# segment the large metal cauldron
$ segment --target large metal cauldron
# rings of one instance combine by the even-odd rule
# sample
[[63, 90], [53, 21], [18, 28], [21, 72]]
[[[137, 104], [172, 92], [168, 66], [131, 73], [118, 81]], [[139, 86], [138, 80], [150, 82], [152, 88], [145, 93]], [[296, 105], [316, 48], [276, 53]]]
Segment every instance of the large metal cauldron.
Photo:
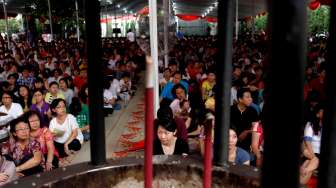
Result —
[[[122, 188], [131, 187], [143, 187], [144, 173], [143, 163], [144, 159], [141, 157], [133, 157], [116, 160], [109, 160], [107, 164], [102, 166], [93, 166], [86, 163], [82, 163], [64, 168], [60, 168], [48, 173], [39, 174], [16, 181], [6, 185], [5, 188], [22, 187], [27, 188], [31, 187], [66, 188], [105, 188], [118, 187]], [[153, 188], [195, 188], [202, 187], [203, 171], [203, 166], [200, 160], [192, 157], [184, 158], [180, 156], [155, 156], [153, 160], [154, 164], [154, 177]], [[252, 167], [246, 166], [231, 166], [226, 168], [214, 167], [213, 172], [212, 187], [233, 188], [256, 188], [259, 177], [259, 172]]]

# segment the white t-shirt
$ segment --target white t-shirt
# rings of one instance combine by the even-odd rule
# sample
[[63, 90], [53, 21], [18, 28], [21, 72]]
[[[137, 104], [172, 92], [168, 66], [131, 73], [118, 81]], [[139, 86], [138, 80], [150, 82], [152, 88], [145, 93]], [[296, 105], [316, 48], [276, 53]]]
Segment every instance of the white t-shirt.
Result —
[[115, 59], [110, 59], [108, 62], [108, 68], [112, 70], [114, 70], [116, 67], [116, 62], [119, 60]]
[[3, 125], [18, 117], [23, 114], [23, 111], [21, 105], [17, 103], [12, 103], [12, 104], [9, 110], [7, 110], [3, 104], [0, 108], [0, 112], [6, 113], [8, 115], [4, 116], [0, 116], [0, 125]]
[[312, 148], [314, 153], [315, 153], [319, 154], [320, 152], [321, 136], [321, 132], [323, 131], [319, 131], [318, 135], [315, 135], [313, 130], [312, 126], [313, 125], [309, 122], [308, 121], [305, 127], [304, 134], [304, 140], [307, 141], [311, 142]]
[[109, 90], [112, 94], [113, 96], [117, 96], [120, 91], [120, 85], [119, 80], [115, 79], [113, 79], [113, 81], [111, 83]]
[[60, 90], [61, 93], [63, 93], [65, 99], [67, 104], [67, 106], [71, 106], [70, 105], [72, 102], [72, 98], [74, 97], [74, 93], [72, 89], [68, 88], [66, 91]]
[[83, 136], [81, 130], [80, 130], [76, 119], [73, 115], [69, 114], [67, 114], [67, 116], [63, 124], [59, 124], [56, 119], [57, 118], [53, 118], [50, 122], [49, 129], [53, 132], [56, 130], [64, 132], [64, 133], [62, 136], [58, 137], [54, 136], [54, 141], [58, 142], [59, 143], [65, 143], [68, 139], [70, 136], [72, 132], [72, 130], [77, 129], [78, 133], [77, 137], [76, 137], [82, 144], [83, 142]]
[[134, 42], [135, 40], [135, 34], [132, 32], [128, 32], [127, 34], [127, 38], [130, 42]]
[[[104, 89], [104, 95], [103, 93], [104, 98], [104, 102], [105, 100], [110, 100], [114, 98], [117, 99], [117, 96], [116, 95], [112, 95], [114, 94], [107, 89]], [[104, 108], [112, 108], [114, 107], [110, 104], [105, 104], [105, 102], [104, 103]]]

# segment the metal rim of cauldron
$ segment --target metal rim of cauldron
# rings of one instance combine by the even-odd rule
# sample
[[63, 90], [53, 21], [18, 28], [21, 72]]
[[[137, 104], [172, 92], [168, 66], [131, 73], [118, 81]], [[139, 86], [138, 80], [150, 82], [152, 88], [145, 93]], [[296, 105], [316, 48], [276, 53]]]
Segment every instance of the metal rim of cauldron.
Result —
[[[128, 157], [115, 160], [111, 159], [107, 161], [107, 164], [99, 166], [94, 166], [86, 162], [73, 165], [61, 168], [56, 169], [52, 171], [34, 175], [20, 179], [21, 180], [16, 180], [5, 185], [4, 188], [25, 187], [51, 187], [51, 185], [60, 182], [65, 181], [69, 179], [91, 173], [107, 170], [132, 167], [143, 166], [144, 162], [143, 156], [137, 156], [135, 157]], [[202, 161], [199, 157], [188, 156], [187, 158], [180, 156], [160, 156], [153, 156], [153, 165], [173, 165], [186, 166], [198, 169], [199, 170], [203, 170], [203, 166]], [[243, 177], [249, 180], [259, 180], [259, 170], [250, 166], [243, 166], [231, 165], [227, 167], [223, 167], [213, 166], [213, 174], [226, 172], [231, 175], [235, 175], [241, 177]]]

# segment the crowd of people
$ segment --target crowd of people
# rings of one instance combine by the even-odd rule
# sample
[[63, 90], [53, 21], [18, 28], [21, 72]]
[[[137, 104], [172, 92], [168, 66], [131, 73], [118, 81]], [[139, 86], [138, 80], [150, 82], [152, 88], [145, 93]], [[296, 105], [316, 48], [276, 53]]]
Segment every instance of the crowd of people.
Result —
[[[160, 82], [160, 107], [157, 112], [156, 127], [157, 135], [155, 135], [154, 154], [180, 154], [184, 155], [199, 153], [204, 154], [204, 129], [209, 113], [215, 115], [216, 69], [218, 50], [216, 46], [217, 39], [213, 37], [184, 37], [170, 50], [169, 55], [170, 59], [168, 68], [161, 67]], [[229, 161], [239, 165], [252, 165], [258, 167], [262, 166], [263, 152], [263, 115], [265, 70], [267, 63], [267, 36], [263, 31], [252, 36], [248, 34], [240, 36], [239, 40], [234, 41], [231, 97], [231, 120], [228, 145]], [[325, 95], [324, 91], [326, 38], [312, 37], [308, 43], [308, 51], [305, 75], [304, 96], [305, 104], [304, 119], [305, 125], [302, 125], [302, 164], [300, 170], [300, 182], [305, 185], [312, 175], [316, 173], [319, 161], [320, 146]]]
[[[84, 142], [90, 139], [90, 130], [88, 105], [90, 104], [87, 82], [87, 64], [84, 41], [56, 40], [50, 43], [44, 42], [41, 38], [32, 44], [22, 40], [11, 41], [9, 48], [5, 46], [5, 40], [0, 37], [0, 79], [1, 87], [0, 126], [3, 127], [0, 134], [6, 134], [9, 129], [9, 138], [1, 143], [0, 170], [0, 185], [16, 178], [54, 169], [69, 162], [67, 158], [80, 150]], [[160, 105], [155, 122], [156, 131], [153, 149], [155, 155], [174, 155], [204, 154], [204, 128], [209, 120], [209, 114], [215, 115], [216, 67], [218, 53], [216, 36], [206, 37], [183, 37], [169, 50], [169, 67], [160, 67]], [[263, 155], [263, 117], [265, 66], [267, 62], [267, 37], [264, 32], [259, 34], [242, 36], [234, 44], [231, 98], [231, 120], [228, 145], [229, 161], [235, 164], [261, 166]], [[300, 181], [304, 185], [316, 171], [318, 167], [325, 95], [324, 90], [325, 68], [325, 39], [313, 38], [309, 43], [305, 76], [304, 94], [305, 98], [305, 123], [302, 130], [302, 165], [300, 169]], [[126, 107], [136, 90], [139, 70], [143, 70], [145, 65], [145, 54], [136, 43], [125, 38], [102, 39], [104, 83], [102, 83], [104, 100], [104, 112], [107, 117], [114, 111]]]
[[[18, 39], [12, 40], [8, 48], [5, 39], [0, 38], [0, 94], [1, 98], [0, 115], [1, 154], [0, 159], [0, 185], [4, 184], [18, 178], [54, 169], [71, 163], [71, 159], [81, 148], [84, 142], [90, 140], [89, 105], [90, 105], [87, 72], [88, 65], [85, 49], [85, 45], [83, 41], [78, 42], [74, 40], [55, 40], [51, 42], [44, 42], [42, 38], [32, 42]], [[130, 41], [124, 38], [106, 39], [102, 41], [103, 47], [102, 68], [104, 75], [103, 91], [105, 116], [109, 116], [114, 111], [127, 107], [128, 102], [135, 93], [139, 70], [144, 68], [145, 55], [134, 41]]]

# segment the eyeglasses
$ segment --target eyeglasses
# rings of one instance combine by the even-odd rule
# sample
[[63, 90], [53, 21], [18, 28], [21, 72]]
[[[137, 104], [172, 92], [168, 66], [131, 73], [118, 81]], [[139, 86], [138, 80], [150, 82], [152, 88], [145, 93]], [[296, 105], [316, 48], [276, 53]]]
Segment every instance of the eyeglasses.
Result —
[[14, 131], [18, 132], [21, 132], [29, 130], [29, 128], [22, 128], [21, 129], [17, 129]]
[[2, 97], [2, 99], [11, 99], [11, 97]]

